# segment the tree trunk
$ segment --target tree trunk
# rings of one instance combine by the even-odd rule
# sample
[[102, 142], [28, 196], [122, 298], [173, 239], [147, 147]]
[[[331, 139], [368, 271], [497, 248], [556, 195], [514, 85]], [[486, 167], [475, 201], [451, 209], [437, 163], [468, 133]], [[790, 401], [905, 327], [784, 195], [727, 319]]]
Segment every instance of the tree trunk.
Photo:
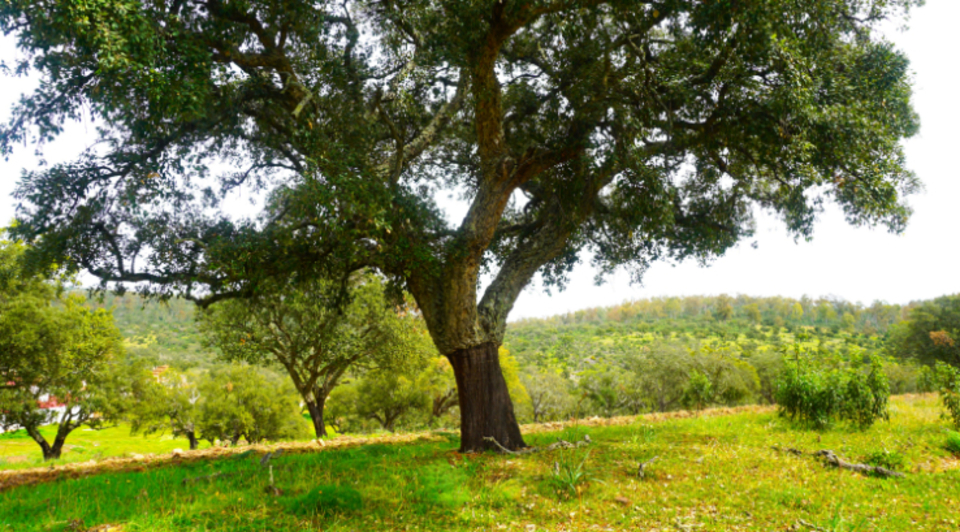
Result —
[[461, 452], [477, 452], [496, 448], [495, 444], [484, 439], [491, 437], [507, 449], [516, 450], [526, 447], [522, 437], [499, 362], [498, 347], [495, 343], [489, 342], [480, 345], [455, 351], [447, 356], [453, 368], [457, 383], [461, 420]]
[[57, 459], [61, 458], [61, 454], [66, 438], [70, 431], [68, 427], [60, 426], [52, 446], [50, 446], [49, 451], [45, 448], [44, 453], [44, 460]]
[[314, 401], [305, 401], [309, 413], [314, 427], [316, 438], [320, 439], [327, 436], [323, 414], [325, 399], [318, 399]]
[[189, 449], [194, 450], [198, 449], [199, 443], [197, 439], [194, 431], [187, 431], [186, 433], [189, 443]]

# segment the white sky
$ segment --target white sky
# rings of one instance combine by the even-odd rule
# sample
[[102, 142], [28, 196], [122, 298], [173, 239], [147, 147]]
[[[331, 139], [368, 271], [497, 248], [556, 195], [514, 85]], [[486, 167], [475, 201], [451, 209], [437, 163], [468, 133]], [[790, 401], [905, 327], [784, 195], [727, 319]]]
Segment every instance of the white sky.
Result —
[[[927, 0], [927, 6], [914, 10], [907, 31], [890, 31], [890, 38], [909, 55], [915, 75], [915, 107], [921, 118], [921, 134], [907, 142], [908, 163], [924, 183], [927, 190], [909, 199], [916, 212], [904, 234], [895, 237], [881, 229], [858, 229], [847, 225], [838, 209], [829, 209], [820, 219], [812, 242], [795, 243], [778, 221], [761, 215], [756, 236], [703, 269], [692, 262], [676, 265], [660, 263], [648, 270], [642, 286], [630, 285], [626, 274], [615, 275], [602, 286], [593, 285], [594, 272], [586, 263], [577, 268], [566, 291], [548, 296], [535, 284], [522, 293], [510, 318], [546, 316], [588, 307], [607, 306], [628, 300], [656, 296], [734, 294], [793, 297], [831, 295], [852, 301], [902, 303], [960, 291], [960, 250], [957, 233], [960, 228], [960, 182], [954, 150], [960, 150], [960, 112], [958, 56], [960, 49], [955, 21], [960, 20], [960, 3], [956, 0]], [[34, 168], [38, 162], [31, 147], [21, 147], [9, 161], [0, 161], [0, 225], [5, 225], [14, 217], [14, 200], [10, 197], [22, 168]], [[52, 162], [57, 154], [73, 155], [93, 140], [92, 126], [81, 124], [72, 127], [47, 155]], [[11, 104], [33, 84], [28, 80], [0, 77], [0, 120], [6, 120]], [[0, 38], [0, 58], [10, 62], [16, 54], [9, 39]], [[756, 250], [749, 245], [754, 240], [759, 244]]]

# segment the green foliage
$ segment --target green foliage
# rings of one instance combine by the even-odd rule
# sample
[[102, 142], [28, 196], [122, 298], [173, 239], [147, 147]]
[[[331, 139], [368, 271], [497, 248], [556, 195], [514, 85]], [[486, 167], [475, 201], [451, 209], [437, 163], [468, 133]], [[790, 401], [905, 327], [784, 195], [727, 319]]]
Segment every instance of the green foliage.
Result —
[[693, 408], [698, 411], [702, 410], [711, 403], [714, 396], [714, 387], [707, 375], [697, 370], [694, 370], [683, 390], [682, 402], [686, 408]]
[[203, 397], [196, 386], [203, 377], [202, 373], [196, 370], [183, 373], [169, 368], [154, 379], [149, 379], [141, 386], [134, 389], [131, 395], [133, 403], [127, 418], [131, 424], [131, 434], [142, 433], [146, 435], [169, 432], [176, 437], [187, 437], [191, 448], [195, 448], [199, 445], [198, 430], [198, 423]]
[[824, 360], [814, 361], [797, 357], [788, 361], [778, 384], [777, 401], [781, 415], [818, 429], [825, 429], [837, 421], [848, 421], [861, 430], [867, 428], [879, 419], [888, 419], [889, 386], [880, 361], [873, 357], [867, 371], [853, 365], [843, 365], [831, 368], [826, 366]]
[[[196, 9], [178, 0], [73, 2], [9, 0], [0, 5], [0, 30], [14, 34], [20, 55], [15, 71], [36, 73], [39, 87], [21, 100], [0, 132], [0, 155], [24, 143], [40, 149], [80, 115], [99, 123], [91, 147], [75, 159], [24, 173], [16, 194], [24, 206], [14, 233], [35, 246], [30, 262], [87, 271], [107, 283], [125, 284], [166, 297], [176, 294], [210, 303], [226, 298], [257, 295], [277, 282], [344, 278], [367, 267], [412, 292], [441, 354], [502, 341], [509, 311], [524, 288], [538, 273], [548, 287], [562, 284], [587, 249], [602, 275], [627, 266], [638, 279], [657, 259], [709, 261], [753, 235], [758, 208], [775, 212], [794, 236], [808, 238], [826, 197], [839, 204], [850, 223], [903, 231], [911, 212], [905, 200], [920, 184], [906, 166], [902, 141], [918, 132], [908, 60], [876, 31], [921, 0], [819, 0], [815, 2], [629, 2], [519, 2], [420, 0], [405, 2], [213, 2]], [[259, 213], [235, 217], [224, 201], [241, 188], [263, 202]], [[470, 205], [462, 224], [454, 223], [437, 198], [455, 193]], [[734, 317], [734, 306], [727, 295], [708, 311], [722, 323]], [[832, 304], [811, 313], [818, 325], [838, 317]], [[482, 273], [498, 272], [482, 296], [477, 292]], [[520, 209], [511, 200], [519, 192], [529, 198]]]
[[956, 428], [960, 429], [960, 369], [938, 361], [935, 371], [935, 377], [937, 389], [939, 393], [940, 401], [945, 410], [943, 417], [951, 420]]
[[[58, 458], [68, 435], [82, 425], [97, 427], [119, 420], [126, 408], [125, 395], [144, 375], [123, 365], [121, 337], [110, 314], [102, 310], [93, 311], [83, 307], [83, 299], [77, 294], [66, 295], [59, 289], [64, 278], [30, 277], [19, 267], [22, 249], [18, 244], [0, 240], [0, 332], [0, 428], [22, 427], [41, 448], [44, 458]], [[64, 406], [63, 414], [41, 408], [38, 402], [52, 398]], [[55, 423], [58, 429], [52, 443], [38, 430], [47, 423]]]
[[891, 330], [888, 349], [892, 355], [902, 358], [914, 358], [928, 365], [940, 361], [960, 367], [960, 294], [943, 296], [930, 301], [920, 302], [909, 307], [906, 319]]
[[944, 445], [945, 449], [954, 454], [960, 457], [960, 432], [949, 431], [946, 438], [946, 442]]
[[[278, 367], [287, 373], [311, 415], [317, 418], [315, 430], [317, 438], [326, 435], [323, 411], [327, 398], [349, 372], [422, 368], [424, 357], [436, 355], [422, 321], [411, 302], [397, 307], [387, 300], [382, 280], [374, 274], [357, 275], [346, 284], [329, 280], [314, 280], [273, 287], [247, 299], [220, 302], [199, 314], [199, 325], [209, 347], [218, 349], [222, 359]], [[379, 383], [372, 390], [394, 389], [386, 383]]]
[[215, 368], [201, 378], [197, 385], [197, 390], [201, 399], [196, 424], [197, 436], [210, 442], [218, 441], [236, 444], [241, 438], [252, 444], [267, 440], [295, 439], [304, 436], [307, 428], [298, 406], [297, 395], [288, 382], [274, 374], [248, 366], [230, 365]]
[[895, 450], [881, 449], [883, 450], [874, 451], [865, 455], [863, 459], [864, 463], [885, 468], [894, 471], [903, 471], [907, 465], [907, 459], [903, 454]]
[[148, 299], [133, 293], [117, 294], [106, 292], [86, 301], [85, 305], [91, 308], [102, 308], [112, 313], [117, 326], [124, 338], [125, 349], [128, 357], [143, 359], [145, 363], [155, 366], [168, 365], [182, 371], [194, 368], [208, 368], [215, 363], [215, 354], [204, 346], [195, 318], [195, 303], [181, 298], [172, 298], [165, 300]]

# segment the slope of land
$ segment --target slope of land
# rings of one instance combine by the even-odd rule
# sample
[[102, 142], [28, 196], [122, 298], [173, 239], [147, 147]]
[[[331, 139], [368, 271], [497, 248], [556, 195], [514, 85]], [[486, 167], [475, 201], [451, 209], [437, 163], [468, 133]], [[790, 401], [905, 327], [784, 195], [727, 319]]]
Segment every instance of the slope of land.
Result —
[[[861, 433], [840, 428], [822, 433], [797, 430], [768, 409], [750, 409], [722, 416], [639, 418], [589, 423], [543, 426], [526, 437], [531, 445], [545, 446], [558, 440], [582, 441], [587, 434], [593, 442], [581, 448], [516, 455], [462, 455], [456, 452], [456, 435], [441, 434], [411, 444], [376, 444], [324, 452], [286, 453], [265, 463], [258, 453], [159, 466], [141, 471], [120, 471], [0, 491], [0, 530], [85, 530], [108, 524], [119, 530], [590, 530], [955, 530], [958, 525], [960, 459], [943, 449], [946, 429], [933, 395], [893, 397], [890, 420]], [[801, 456], [776, 450], [789, 448], [809, 452], [828, 448], [849, 461], [882, 463], [906, 473], [903, 478], [882, 479], [824, 466], [807, 453]], [[655, 457], [642, 479], [637, 477], [638, 465]]]

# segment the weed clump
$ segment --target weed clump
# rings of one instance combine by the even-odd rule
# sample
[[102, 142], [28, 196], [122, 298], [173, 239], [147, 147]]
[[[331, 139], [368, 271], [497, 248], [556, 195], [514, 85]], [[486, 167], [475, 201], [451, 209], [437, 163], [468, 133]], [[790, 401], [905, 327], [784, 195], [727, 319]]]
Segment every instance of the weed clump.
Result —
[[897, 451], [891, 451], [885, 449], [873, 452], [866, 455], [864, 462], [870, 465], [881, 467], [894, 471], [901, 471], [905, 469], [907, 464], [907, 459], [903, 454]]
[[548, 480], [550, 486], [554, 489], [561, 499], [574, 496], [579, 497], [587, 483], [600, 481], [586, 465], [591, 452], [587, 451], [580, 456], [574, 452], [565, 453], [561, 450], [559, 458], [555, 463], [551, 475]]

